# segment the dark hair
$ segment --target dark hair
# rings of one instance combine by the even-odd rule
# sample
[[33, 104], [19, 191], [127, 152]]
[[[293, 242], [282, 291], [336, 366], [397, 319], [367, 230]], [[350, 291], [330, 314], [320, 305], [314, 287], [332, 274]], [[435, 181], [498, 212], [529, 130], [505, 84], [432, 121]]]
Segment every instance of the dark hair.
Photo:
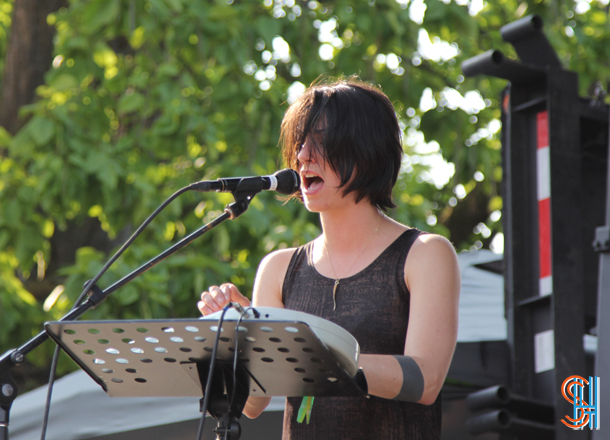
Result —
[[280, 139], [284, 158], [289, 167], [298, 171], [299, 165], [297, 155], [308, 136], [313, 135], [314, 152], [324, 159], [338, 176], [344, 196], [355, 191], [357, 203], [366, 198], [375, 206], [383, 210], [397, 206], [392, 201], [392, 189], [397, 180], [402, 158], [401, 133], [394, 108], [389, 99], [379, 88], [353, 77], [337, 79], [329, 83], [321, 83], [310, 86], [288, 109], [282, 122]]

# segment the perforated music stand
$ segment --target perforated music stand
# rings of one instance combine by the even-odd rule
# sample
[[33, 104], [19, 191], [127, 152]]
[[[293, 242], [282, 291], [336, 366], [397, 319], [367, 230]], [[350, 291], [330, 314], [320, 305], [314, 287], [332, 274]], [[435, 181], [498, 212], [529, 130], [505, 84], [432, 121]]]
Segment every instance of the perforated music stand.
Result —
[[[218, 326], [215, 321], [196, 319], [171, 320], [95, 321], [47, 322], [44, 328], [53, 340], [112, 397], [139, 397], [202, 396], [207, 382], [207, 373], [210, 363]], [[245, 319], [238, 324], [236, 319], [224, 319], [216, 359], [221, 368], [233, 364], [236, 333], [237, 337], [237, 363], [240, 374], [238, 380], [246, 388], [244, 401], [249, 396], [364, 396], [367, 389], [356, 377], [351, 377], [306, 323], [294, 321], [261, 321]], [[242, 405], [234, 416], [240, 418]]]

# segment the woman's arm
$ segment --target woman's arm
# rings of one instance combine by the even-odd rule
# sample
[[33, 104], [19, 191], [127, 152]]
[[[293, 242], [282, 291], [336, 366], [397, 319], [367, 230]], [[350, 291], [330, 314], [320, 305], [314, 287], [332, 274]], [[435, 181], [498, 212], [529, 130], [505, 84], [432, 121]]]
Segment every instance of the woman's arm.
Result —
[[[282, 287], [285, 275], [292, 256], [295, 250], [293, 249], [287, 249], [274, 252], [265, 257], [260, 263], [254, 285], [253, 294], [253, 306], [284, 308], [282, 297]], [[244, 408], [243, 413], [249, 418], [256, 418], [261, 414], [268, 405], [271, 399], [267, 397], [249, 397]]]
[[460, 284], [460, 274], [456, 254], [451, 244], [441, 236], [433, 235], [422, 235], [414, 243], [405, 263], [405, 280], [410, 293], [410, 316], [404, 352], [404, 356], [376, 355], [361, 354], [359, 364], [363, 369], [368, 383], [369, 393], [383, 398], [413, 401], [428, 405], [433, 404], [442, 387], [452, 359], [457, 337], [458, 308]]

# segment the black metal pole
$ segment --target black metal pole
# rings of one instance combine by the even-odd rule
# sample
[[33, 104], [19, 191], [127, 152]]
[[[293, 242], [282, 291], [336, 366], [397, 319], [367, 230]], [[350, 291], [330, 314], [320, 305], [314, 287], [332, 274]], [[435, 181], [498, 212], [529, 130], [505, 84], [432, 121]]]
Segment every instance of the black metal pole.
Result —
[[[598, 377], [610, 371], [610, 349], [608, 345], [610, 338], [610, 139], [608, 139], [608, 157], [606, 177], [606, 202], [605, 225], [596, 229], [596, 237], [593, 245], [595, 250], [599, 252], [599, 261], [597, 317], [597, 349], [595, 359], [595, 375]], [[608, 380], [605, 376], [600, 382], [600, 388], [597, 402], [592, 402], [588, 404], [599, 404], [596, 409], [598, 413], [594, 416], [599, 422], [599, 407], [606, 409], [606, 405], [610, 405], [610, 388]], [[606, 432], [599, 430], [593, 430], [592, 440], [602, 440], [607, 437]], [[609, 128], [610, 126], [610, 111], [609, 113]], [[593, 388], [593, 383], [588, 385]]]

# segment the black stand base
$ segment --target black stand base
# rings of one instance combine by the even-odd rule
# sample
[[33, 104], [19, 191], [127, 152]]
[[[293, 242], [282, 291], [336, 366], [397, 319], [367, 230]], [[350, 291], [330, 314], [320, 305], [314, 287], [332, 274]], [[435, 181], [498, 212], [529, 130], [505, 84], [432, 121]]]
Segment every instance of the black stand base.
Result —
[[230, 412], [228, 396], [223, 394], [220, 399], [216, 399], [212, 406], [214, 412], [222, 412], [221, 416], [217, 418], [217, 426], [214, 430], [217, 440], [221, 440], [225, 439], [230, 440], [239, 440], [242, 432], [240, 424], [235, 420], [235, 416]]
[[0, 378], [0, 440], [8, 440], [8, 433], [10, 408], [11, 408], [13, 402], [17, 396], [17, 388], [15, 382], [8, 373], [4, 377]]
[[[208, 404], [209, 412], [211, 416], [217, 419], [217, 426], [214, 430], [217, 440], [239, 440], [242, 432], [239, 422], [235, 421], [235, 417], [230, 410], [229, 397], [225, 394], [213, 397], [212, 402]], [[200, 399], [200, 410], [202, 413], [206, 411], [203, 407], [205, 398]]]

